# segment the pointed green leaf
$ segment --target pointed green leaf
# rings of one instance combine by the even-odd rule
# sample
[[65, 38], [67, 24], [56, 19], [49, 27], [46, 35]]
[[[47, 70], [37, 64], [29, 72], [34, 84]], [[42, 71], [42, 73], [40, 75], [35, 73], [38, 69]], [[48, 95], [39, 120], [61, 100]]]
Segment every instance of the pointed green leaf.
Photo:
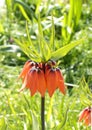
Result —
[[40, 15], [39, 13], [38, 21], [38, 25], [39, 35], [38, 33], [39, 46], [41, 59], [42, 62], [46, 62], [51, 56], [50, 53], [51, 55], [50, 51], [50, 47], [49, 49], [48, 43], [46, 43], [45, 39], [44, 39], [42, 27], [41, 24]]
[[35, 47], [32, 42], [31, 39], [30, 35], [29, 34], [28, 25], [26, 21], [26, 28], [28, 40], [27, 44], [28, 42], [28, 47], [31, 47], [33, 52], [34, 52], [35, 55], [39, 57], [39, 55], [35, 48]]
[[54, 49], [55, 45], [54, 47], [55, 35], [55, 29], [54, 25], [53, 14], [52, 17], [52, 30], [50, 42], [50, 47], [53, 51]]
[[26, 20], [30, 22], [30, 20], [27, 14], [22, 5], [18, 4], [17, 3], [15, 7], [17, 7], [18, 6], [21, 12], [25, 18]]
[[32, 18], [35, 17], [33, 18], [37, 19], [34, 12], [33, 11], [30, 7], [31, 6], [29, 6], [24, 2], [20, 0], [14, 0], [14, 5], [15, 7], [17, 3], [18, 4], [21, 5], [24, 9], [27, 15]]
[[63, 47], [55, 51], [51, 54], [51, 58], [55, 60], [59, 60], [57, 59], [64, 57], [70, 50], [84, 41], [84, 38], [83, 38], [79, 40], [71, 43], [67, 45], [66, 45]]
[[78, 23], [81, 15], [82, 9], [82, 0], [78, 1], [80, 0], [76, 0], [75, 6], [74, 9], [76, 21], [75, 22], [76, 26]]
[[74, 11], [74, 3], [75, 5], [74, 0], [70, 0], [70, 7], [68, 17], [68, 25], [70, 28], [72, 23]]
[[31, 39], [28, 28], [28, 22], [26, 22], [26, 31], [29, 43], [29, 45], [33, 46]]
[[38, 18], [38, 32], [39, 30], [38, 34], [39, 46], [40, 52], [42, 57], [44, 45], [43, 40], [44, 40], [43, 36], [43, 32], [41, 24], [40, 15], [39, 13]]
[[63, 23], [62, 30], [62, 35], [64, 39], [67, 39], [67, 15], [68, 14], [64, 13], [64, 18], [62, 22]]
[[15, 41], [20, 47], [25, 54], [32, 60], [36, 62], [41, 62], [41, 60], [40, 55], [37, 55], [34, 50], [31, 46], [29, 48], [28, 44], [29, 46], [29, 43], [26, 43], [28, 42], [23, 40], [22, 42], [17, 39], [14, 39]]
[[44, 46], [42, 54], [43, 56], [42, 62], [45, 62], [49, 60], [51, 56], [51, 52], [47, 42], [45, 40], [41, 41], [43, 42]]

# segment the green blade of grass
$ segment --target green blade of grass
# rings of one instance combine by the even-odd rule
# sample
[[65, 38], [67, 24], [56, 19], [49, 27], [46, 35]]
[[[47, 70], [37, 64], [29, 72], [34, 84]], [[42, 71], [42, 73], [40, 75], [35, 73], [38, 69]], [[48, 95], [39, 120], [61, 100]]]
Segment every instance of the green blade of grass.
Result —
[[14, 7], [15, 7], [16, 10], [16, 7], [19, 7], [20, 10], [23, 15], [27, 21], [31, 22], [27, 14], [22, 5], [21, 5], [17, 3], [16, 3]]

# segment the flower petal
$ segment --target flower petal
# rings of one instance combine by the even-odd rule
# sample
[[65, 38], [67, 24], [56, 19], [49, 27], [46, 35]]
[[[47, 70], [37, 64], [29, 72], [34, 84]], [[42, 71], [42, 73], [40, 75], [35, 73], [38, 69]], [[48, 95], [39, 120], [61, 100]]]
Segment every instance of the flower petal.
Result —
[[43, 71], [39, 69], [38, 72], [38, 90], [40, 93], [42, 97], [44, 97], [46, 90], [46, 82], [45, 78], [44, 73]]
[[50, 98], [52, 96], [54, 92], [57, 87], [57, 82], [56, 71], [54, 69], [50, 69], [50, 71], [47, 71], [46, 77], [47, 87]]
[[29, 85], [27, 87], [29, 88], [31, 92], [31, 96], [32, 96], [36, 93], [37, 89], [38, 82], [37, 71], [38, 70], [35, 69], [31, 70], [29, 74], [28, 81], [27, 85]]
[[84, 118], [84, 123], [87, 127], [88, 126], [91, 124], [91, 112], [87, 112], [89, 113], [87, 114], [85, 120]]
[[31, 61], [29, 59], [24, 65], [21, 73], [20, 74], [18, 78], [22, 78], [23, 72], [24, 74], [25, 69], [27, 66]]
[[57, 78], [57, 85], [60, 91], [64, 94], [66, 93], [66, 86], [64, 84], [64, 79], [62, 73], [61, 73], [59, 68], [56, 68]]
[[24, 66], [23, 69], [18, 78], [23, 78], [24, 79], [29, 70], [36, 64], [33, 62], [27, 61]]
[[61, 92], [65, 95], [66, 93], [66, 88], [64, 84], [64, 81], [63, 80], [59, 80], [57, 84], [58, 87]]

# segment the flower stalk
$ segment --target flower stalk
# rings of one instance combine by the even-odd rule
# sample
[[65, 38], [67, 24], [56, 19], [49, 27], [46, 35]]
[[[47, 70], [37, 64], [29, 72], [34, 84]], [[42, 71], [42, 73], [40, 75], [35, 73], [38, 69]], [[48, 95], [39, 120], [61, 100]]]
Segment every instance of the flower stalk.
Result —
[[45, 130], [45, 120], [44, 116], [45, 108], [45, 97], [41, 97], [41, 122], [42, 130]]

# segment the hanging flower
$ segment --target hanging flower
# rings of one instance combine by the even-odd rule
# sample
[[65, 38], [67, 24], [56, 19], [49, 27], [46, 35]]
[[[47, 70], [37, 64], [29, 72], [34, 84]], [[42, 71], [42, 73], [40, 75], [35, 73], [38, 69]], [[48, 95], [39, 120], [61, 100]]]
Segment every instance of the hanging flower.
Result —
[[22, 78], [23, 82], [22, 86], [20, 90], [21, 91], [25, 88], [29, 88], [31, 93], [31, 97], [32, 96], [38, 91], [41, 95], [43, 98], [45, 95], [46, 90], [48, 91], [50, 98], [58, 87], [60, 91], [64, 94], [65, 94], [66, 88], [64, 84], [64, 79], [62, 74], [59, 68], [55, 68], [56, 62], [52, 60], [47, 62], [48, 63], [37, 63], [29, 60], [29, 61], [26, 62], [21, 73], [20, 72], [19, 78]]
[[84, 120], [83, 121], [86, 126], [92, 126], [92, 108], [90, 107], [85, 108], [80, 114], [79, 117], [79, 121], [80, 121]]
[[21, 77], [24, 83], [24, 80], [26, 76], [26, 75], [29, 71], [35, 64], [35, 63], [30, 61], [29, 59], [25, 64], [22, 71], [19, 76], [20, 79]]

